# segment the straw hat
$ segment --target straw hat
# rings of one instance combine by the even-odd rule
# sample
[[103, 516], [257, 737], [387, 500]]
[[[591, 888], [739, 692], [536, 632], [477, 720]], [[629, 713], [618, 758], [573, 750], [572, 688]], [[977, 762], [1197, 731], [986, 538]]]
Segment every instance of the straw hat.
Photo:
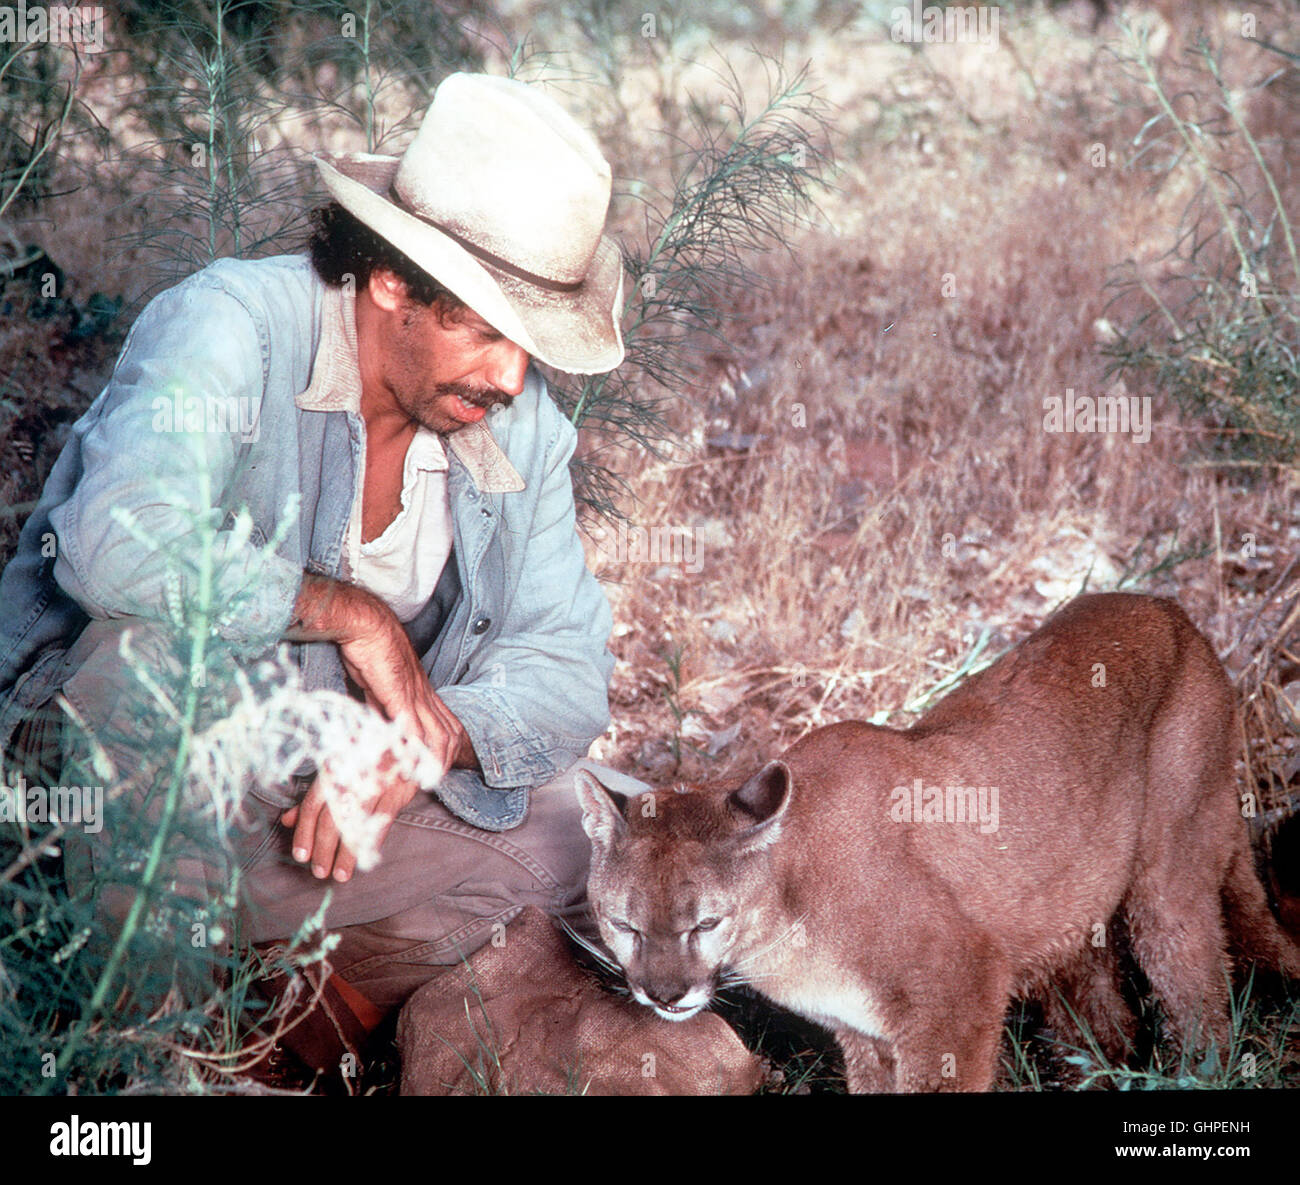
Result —
[[624, 359], [618, 317], [622, 301], [621, 250], [603, 231], [611, 189], [611, 171], [593, 138], [554, 101], [533, 86], [511, 79], [456, 73], [442, 81], [416, 135], [401, 158], [366, 154], [315, 156], [324, 185], [337, 202], [396, 247], [513, 342], [544, 363], [566, 372], [586, 374], [610, 371]]

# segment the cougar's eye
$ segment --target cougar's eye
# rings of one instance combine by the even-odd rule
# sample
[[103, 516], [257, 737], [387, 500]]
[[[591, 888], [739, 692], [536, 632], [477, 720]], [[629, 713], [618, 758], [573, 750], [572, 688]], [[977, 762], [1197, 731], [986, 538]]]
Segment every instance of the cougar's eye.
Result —
[[620, 932], [634, 935], [638, 933], [636, 929], [625, 921], [612, 918], [608, 920], [611, 927]]
[[715, 917], [710, 917], [701, 920], [695, 928], [698, 931], [710, 931], [717, 928], [721, 923], [722, 919]]

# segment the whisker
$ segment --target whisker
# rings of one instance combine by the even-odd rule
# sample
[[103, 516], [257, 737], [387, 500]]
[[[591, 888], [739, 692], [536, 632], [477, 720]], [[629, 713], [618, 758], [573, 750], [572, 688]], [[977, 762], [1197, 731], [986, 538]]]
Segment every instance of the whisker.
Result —
[[613, 957], [575, 930], [573, 926], [565, 919], [559, 919], [561, 927], [572, 940], [607, 969], [622, 975], [622, 969]]
[[799, 930], [806, 915], [805, 913], [793, 921], [785, 931], [769, 944], [744, 959], [732, 964], [732, 971], [739, 971], [776, 948], [793, 934]]
[[761, 973], [757, 974], [725, 978], [719, 981], [719, 988], [724, 988], [756, 986], [777, 978], [776, 973]]

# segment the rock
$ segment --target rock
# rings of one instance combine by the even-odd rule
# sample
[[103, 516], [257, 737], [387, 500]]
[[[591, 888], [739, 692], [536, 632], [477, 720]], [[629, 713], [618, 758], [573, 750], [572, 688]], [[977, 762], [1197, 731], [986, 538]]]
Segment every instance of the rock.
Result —
[[730, 727], [710, 734], [707, 743], [706, 752], [709, 757], [715, 757], [733, 743], [740, 734], [743, 725], [738, 721]]
[[859, 609], [854, 608], [842, 623], [839, 630], [841, 637], [847, 640], [851, 640], [855, 638], [863, 626], [863, 615]]
[[503, 933], [503, 943], [487, 943], [463, 963], [447, 968], [414, 994], [400, 1012], [396, 1038], [402, 1061], [402, 1095], [502, 1094], [665, 1095], [750, 1094], [763, 1083], [763, 1065], [719, 1016], [705, 1011], [683, 1022], [662, 1021], [652, 1010], [602, 989], [576, 962], [563, 938], [539, 909], [530, 905]]
[[733, 623], [724, 619], [719, 619], [711, 624], [707, 630], [707, 634], [713, 641], [725, 644], [729, 644], [735, 641], [738, 635], [738, 629]]

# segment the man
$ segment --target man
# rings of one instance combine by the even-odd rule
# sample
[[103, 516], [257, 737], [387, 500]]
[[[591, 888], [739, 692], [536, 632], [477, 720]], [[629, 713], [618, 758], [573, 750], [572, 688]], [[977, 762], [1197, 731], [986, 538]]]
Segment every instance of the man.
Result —
[[[168, 606], [197, 592], [164, 558], [199, 512], [216, 508], [215, 570], [218, 635], [254, 655], [276, 639], [289, 639], [306, 688], [348, 691], [408, 726], [447, 771], [433, 792], [391, 775], [366, 805], [383, 827], [379, 866], [360, 873], [316, 782], [304, 776], [296, 794], [253, 793], [254, 828], [241, 852], [248, 932], [259, 943], [291, 937], [333, 889], [324, 923], [341, 935], [325, 990], [326, 1026], [352, 1043], [438, 971], [468, 957], [528, 905], [563, 914], [581, 901], [589, 850], [567, 772], [607, 725], [610, 612], [580, 550], [568, 467], [576, 433], [549, 398], [532, 358], [569, 372], [603, 373], [620, 363], [621, 253], [603, 233], [611, 173], [592, 138], [542, 92], [512, 80], [455, 74], [444, 81], [404, 156], [318, 159], [321, 178], [335, 201], [315, 216], [311, 256], [220, 262], [154, 299], [134, 325], [112, 376], [58, 461], [0, 585], [0, 737], [37, 771], [62, 733], [53, 698], [60, 689], [84, 728], [97, 738], [130, 737], [135, 725], [122, 643], [162, 665]], [[199, 431], [200, 464], [167, 433], [170, 400], [180, 407], [255, 408], [256, 432]], [[139, 760], [126, 744], [109, 743], [120, 772]], [[338, 1052], [327, 1039], [307, 1055], [322, 1065]]]

